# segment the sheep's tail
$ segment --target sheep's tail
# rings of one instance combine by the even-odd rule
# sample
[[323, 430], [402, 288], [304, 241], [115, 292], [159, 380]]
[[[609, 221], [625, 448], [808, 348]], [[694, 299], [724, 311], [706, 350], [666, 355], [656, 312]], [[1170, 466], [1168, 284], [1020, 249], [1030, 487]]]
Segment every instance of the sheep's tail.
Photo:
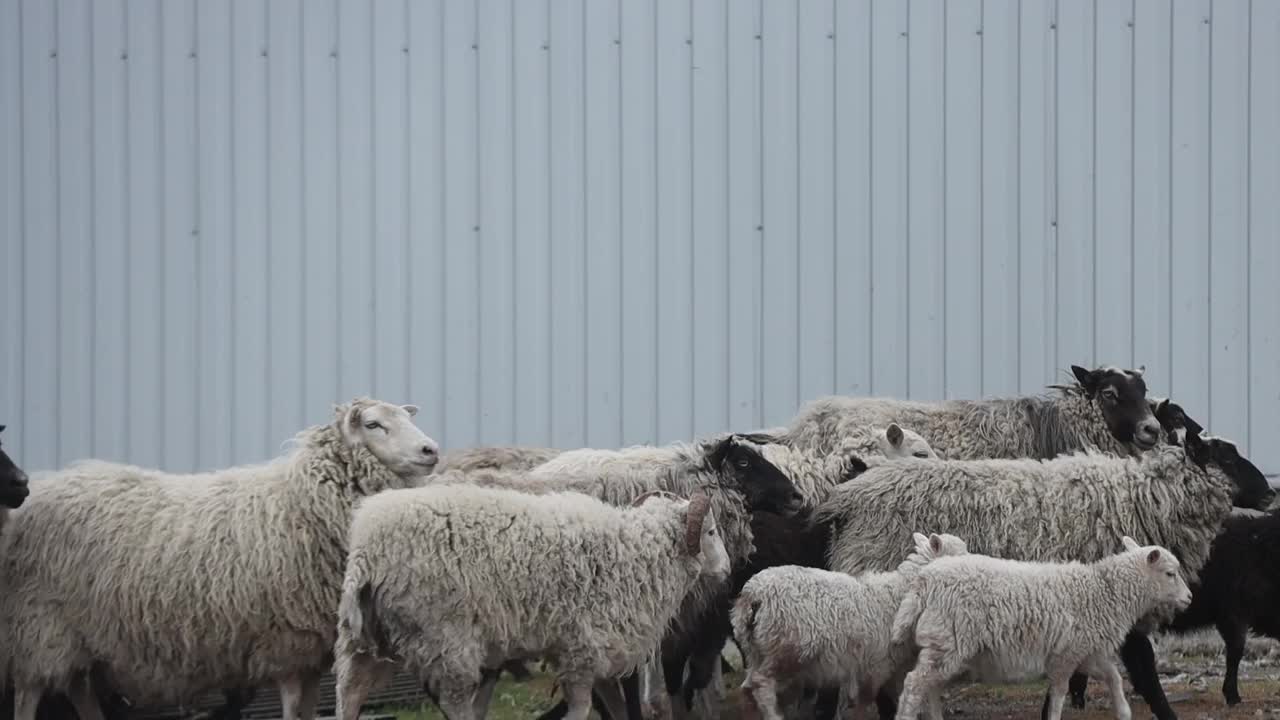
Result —
[[359, 554], [353, 554], [349, 561], [343, 581], [341, 596], [338, 608], [338, 627], [347, 629], [353, 642], [358, 646], [370, 648], [376, 647], [377, 643], [372, 631], [374, 626], [373, 607], [373, 588], [369, 576], [369, 569], [364, 557]]
[[891, 642], [898, 644], [902, 644], [912, 639], [914, 632], [915, 626], [923, 610], [923, 606], [919, 594], [913, 590], [906, 594], [894, 618], [891, 633]]
[[761, 601], [752, 597], [750, 593], [743, 591], [738, 597], [731, 612], [731, 621], [735, 642], [739, 643], [744, 656], [743, 660], [750, 664], [748, 656], [756, 646], [755, 636], [757, 616], [761, 606]]

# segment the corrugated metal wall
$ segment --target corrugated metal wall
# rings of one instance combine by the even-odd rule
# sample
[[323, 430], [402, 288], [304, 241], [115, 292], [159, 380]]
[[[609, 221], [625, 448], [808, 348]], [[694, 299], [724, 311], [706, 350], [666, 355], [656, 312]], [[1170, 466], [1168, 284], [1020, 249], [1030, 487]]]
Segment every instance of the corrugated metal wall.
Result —
[[801, 0], [392, 0], [0, 0], [0, 414], [6, 447], [33, 469], [91, 455], [188, 470], [268, 457], [299, 427], [327, 418], [329, 403], [361, 392], [422, 405], [421, 425], [448, 447], [492, 442], [610, 446], [781, 423], [806, 399], [827, 392], [941, 398], [1037, 391], [1071, 363], [1146, 364], [1153, 393], [1171, 394], [1215, 431], [1244, 441], [1269, 472], [1280, 467], [1280, 2], [1257, 0]]

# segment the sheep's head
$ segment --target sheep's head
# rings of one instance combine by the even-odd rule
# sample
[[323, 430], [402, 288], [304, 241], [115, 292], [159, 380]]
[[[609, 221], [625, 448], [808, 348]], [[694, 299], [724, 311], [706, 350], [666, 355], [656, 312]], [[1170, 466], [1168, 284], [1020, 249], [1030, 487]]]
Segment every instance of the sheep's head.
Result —
[[[0, 447], [0, 507], [16, 508], [22, 505], [29, 493], [27, 476], [12, 460]], [[6, 426], [0, 425], [0, 433], [4, 430]]]
[[1166, 435], [1168, 444], [1183, 445], [1186, 435], [1191, 434], [1198, 435], [1203, 432], [1203, 427], [1187, 415], [1181, 406], [1166, 398], [1158, 399], [1153, 397], [1149, 402], [1154, 416], [1160, 424]]
[[660, 497], [683, 505], [683, 549], [700, 563], [700, 573], [722, 579], [727, 577], [730, 570], [730, 560], [717, 527], [709, 496], [701, 492], [695, 492], [688, 501], [669, 491], [653, 490], [636, 497], [631, 503], [631, 507], [640, 507], [651, 498]]
[[706, 469], [718, 475], [721, 484], [742, 491], [749, 509], [789, 514], [799, 511], [804, 504], [804, 499], [790, 478], [775, 465], [766, 459], [759, 446], [737, 435], [731, 435], [704, 445]]
[[1127, 535], [1122, 538], [1125, 554], [1132, 554], [1146, 578], [1153, 593], [1149, 599], [1153, 607], [1168, 605], [1176, 607], [1180, 610], [1186, 608], [1191, 602], [1192, 594], [1180, 571], [1180, 563], [1170, 551], [1160, 546], [1141, 546]]
[[1090, 370], [1073, 365], [1071, 369], [1086, 397], [1097, 402], [1110, 433], [1120, 442], [1133, 443], [1142, 450], [1147, 450], [1155, 446], [1161, 439], [1161, 425], [1153, 415], [1151, 406], [1146, 399], [1147, 388], [1143, 379], [1144, 367], [1132, 370], [1106, 366]]
[[437, 443], [421, 431], [410, 419], [419, 409], [412, 405], [397, 405], [367, 398], [357, 398], [350, 403], [334, 406], [336, 430], [351, 448], [365, 448], [384, 466], [396, 475], [405, 478], [421, 477], [430, 474], [438, 464], [439, 450]]
[[878, 450], [887, 458], [902, 458], [911, 457], [923, 459], [936, 459], [937, 455], [926, 440], [920, 435], [912, 430], [902, 427], [896, 423], [891, 423], [887, 428], [876, 429], [874, 433]]
[[1213, 467], [1221, 471], [1235, 486], [1232, 503], [1237, 507], [1266, 510], [1273, 499], [1273, 492], [1264, 474], [1253, 464], [1239, 453], [1235, 444], [1225, 439], [1194, 433], [1188, 429], [1184, 443], [1186, 455], [1198, 465], [1207, 470]]

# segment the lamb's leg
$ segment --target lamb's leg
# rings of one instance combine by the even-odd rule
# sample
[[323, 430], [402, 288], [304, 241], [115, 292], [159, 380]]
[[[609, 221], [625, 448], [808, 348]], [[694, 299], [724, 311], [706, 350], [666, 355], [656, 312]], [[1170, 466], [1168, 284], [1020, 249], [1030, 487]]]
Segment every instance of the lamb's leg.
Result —
[[38, 710], [43, 694], [43, 690], [39, 688], [21, 687], [15, 688], [14, 697], [14, 720], [36, 720]]
[[1064, 705], [1070, 676], [1068, 671], [1064, 673], [1056, 673], [1050, 677], [1049, 692], [1048, 720], [1061, 720]]
[[900, 720], [916, 720], [923, 705], [928, 707], [930, 720], [941, 720], [941, 704], [932, 699], [942, 688], [949, 679], [957, 674], [963, 669], [966, 659], [952, 652], [940, 648], [926, 647], [921, 650], [915, 667], [906, 677], [896, 716]]
[[1170, 706], [1159, 681], [1153, 648], [1146, 634], [1138, 631], [1131, 631], [1121, 648], [1121, 655], [1131, 682], [1158, 720], [1177, 720], [1177, 715]]
[[289, 677], [279, 682], [279, 690], [282, 702], [282, 716], [284, 720], [314, 720], [319, 691], [319, 676], [307, 674]]
[[901, 683], [897, 683], [897, 692], [887, 687], [882, 687], [876, 694], [875, 701], [878, 717], [882, 720], [891, 720], [895, 717], [898, 703], [898, 697], [901, 692]]
[[1222, 688], [1223, 695], [1228, 705], [1235, 705], [1241, 702], [1238, 686], [1238, 670], [1243, 657], [1247, 634], [1247, 627], [1231, 619], [1221, 618], [1217, 624], [1219, 632], [1224, 642], [1226, 651], [1226, 668]]
[[67, 692], [69, 698], [80, 720], [104, 720], [102, 709], [96, 695], [93, 691], [88, 673], [78, 673], [72, 680]]
[[817, 696], [814, 705], [814, 720], [835, 720], [839, 706], [840, 694], [838, 688], [825, 687], [817, 690]]
[[643, 713], [641, 699], [640, 676], [640, 670], [637, 669], [621, 678], [621, 685], [623, 693], [627, 720], [643, 720]]
[[776, 681], [772, 677], [756, 672], [751, 672], [741, 687], [753, 700], [763, 720], [784, 720], [778, 706]]
[[1110, 695], [1113, 708], [1113, 713], [1117, 720], [1131, 720], [1132, 714], [1124, 689], [1123, 680], [1115, 663], [1108, 657], [1101, 657], [1092, 660], [1090, 664], [1095, 675], [1101, 676], [1107, 686]]
[[391, 665], [364, 653], [356, 653], [349, 655], [339, 653], [335, 663], [336, 679], [336, 703], [335, 716], [337, 720], [357, 720], [362, 707], [370, 692], [387, 682], [391, 674]]

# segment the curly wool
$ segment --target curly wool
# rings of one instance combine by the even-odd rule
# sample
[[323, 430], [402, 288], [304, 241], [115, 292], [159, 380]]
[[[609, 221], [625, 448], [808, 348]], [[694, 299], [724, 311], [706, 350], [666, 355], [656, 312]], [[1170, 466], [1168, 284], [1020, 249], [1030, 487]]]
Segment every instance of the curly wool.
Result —
[[[479, 669], [509, 659], [527, 659], [548, 655], [560, 665], [560, 674], [590, 678], [615, 676], [638, 666], [651, 653], [701, 569], [700, 557], [686, 550], [686, 501], [665, 497], [651, 498], [638, 508], [619, 508], [578, 493], [528, 494], [504, 490], [456, 485], [436, 486], [389, 492], [361, 503], [352, 522], [350, 554], [342, 604], [339, 655], [363, 652], [384, 658], [400, 658], [413, 670], [425, 672], [438, 656], [452, 659], [445, 665]], [[356, 597], [364, 586], [372, 589], [372, 599], [360, 620]]]
[[1163, 445], [1138, 458], [1118, 458], [1090, 452], [1069, 455], [1052, 460], [888, 461], [867, 471], [854, 482], [837, 487], [818, 513], [818, 522], [829, 522], [836, 528], [829, 559], [831, 569], [852, 574], [894, 568], [899, 550], [917, 527], [964, 537], [972, 552], [1012, 559], [1045, 561], [1096, 560], [1109, 555], [1122, 536], [1129, 535], [1142, 544], [1166, 546], [1180, 559], [1189, 580], [1193, 581], [1207, 560], [1210, 545], [1230, 511], [1234, 483], [1213, 463], [1202, 468], [1187, 458], [1181, 447]]
[[953, 459], [1012, 458], [1051, 458], [1064, 453], [1091, 448], [1114, 455], [1136, 455], [1133, 445], [1117, 441], [1109, 430], [1097, 402], [1087, 397], [1078, 385], [1058, 387], [1055, 395], [930, 403], [882, 398], [861, 398], [837, 396], [820, 398], [803, 407], [785, 431], [779, 435], [779, 441], [794, 447], [829, 453], [844, 443], [864, 439], [873, 427], [882, 427], [894, 422], [919, 432], [942, 458]]
[[734, 635], [741, 642], [748, 673], [744, 687], [757, 686], [764, 680], [820, 687], [848, 686], [859, 689], [864, 703], [874, 697], [880, 688], [902, 679], [915, 655], [915, 647], [890, 641], [890, 629], [909, 582], [926, 564], [939, 557], [966, 554], [966, 544], [958, 537], [943, 534], [935, 551], [923, 535], [916, 535], [914, 551], [892, 572], [867, 573], [858, 577], [812, 568], [785, 566], [766, 569], [747, 582], [734, 605], [732, 616]]
[[101, 665], [111, 685], [139, 703], [184, 701], [203, 691], [223, 687], [247, 687], [301, 672], [319, 673], [327, 669], [336, 633], [333, 620], [346, 556], [346, 533], [351, 507], [359, 497], [410, 484], [384, 467], [364, 446], [353, 448], [333, 425], [319, 425], [299, 433], [295, 450], [270, 462], [193, 475], [178, 475], [102, 461], [85, 461], [35, 480], [31, 499], [5, 531], [0, 559], [0, 584], [9, 589], [0, 599], [0, 668], [6, 668], [15, 685], [64, 689], [72, 675]]
[[456, 470], [464, 472], [480, 470], [527, 471], [550, 460], [564, 451], [552, 448], [514, 446], [508, 447], [497, 447], [481, 447], [461, 449], [444, 453], [438, 471]]
[[911, 456], [912, 452], [924, 452], [936, 458], [928, 442], [912, 429], [901, 428], [903, 439], [897, 447], [887, 439], [885, 429], [873, 429], [869, 434], [846, 438], [837, 449], [827, 454], [799, 449], [780, 443], [768, 443], [760, 445], [764, 457], [790, 478], [810, 506], [815, 506], [826, 498], [832, 489], [866, 467], [873, 466], [885, 460]]

